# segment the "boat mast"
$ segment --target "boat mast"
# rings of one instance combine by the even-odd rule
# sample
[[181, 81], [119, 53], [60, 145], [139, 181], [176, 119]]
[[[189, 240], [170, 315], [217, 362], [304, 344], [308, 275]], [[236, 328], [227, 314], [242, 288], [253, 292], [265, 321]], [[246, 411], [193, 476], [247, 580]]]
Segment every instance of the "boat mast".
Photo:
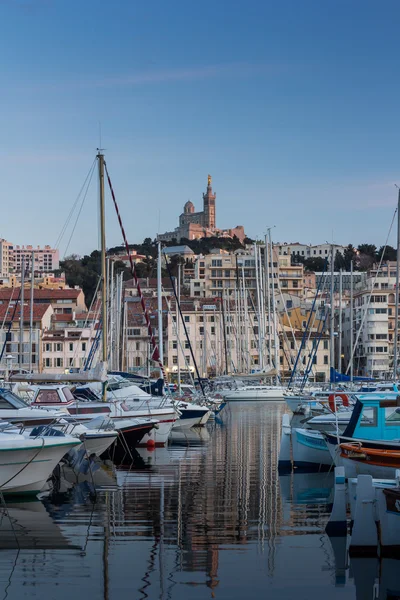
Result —
[[[330, 368], [335, 370], [335, 359], [334, 336], [334, 246], [332, 243], [331, 248], [331, 271], [330, 294], [330, 301], [331, 305], [330, 316]], [[331, 377], [331, 384], [332, 382], [332, 375]]]
[[354, 341], [353, 332], [353, 260], [351, 260], [350, 267], [350, 275], [351, 273], [350, 282], [350, 379], [353, 383], [353, 339]]
[[[107, 309], [107, 279], [106, 256], [105, 216], [104, 176], [104, 156], [99, 148], [97, 156], [98, 161], [99, 185], [100, 218], [100, 230], [101, 252], [101, 263], [102, 285], [101, 294], [102, 316], [102, 361], [106, 366], [107, 360], [107, 338], [108, 334]], [[106, 401], [106, 387], [104, 384], [103, 389], [103, 401]]]
[[182, 392], [181, 389], [181, 380], [180, 357], [180, 349], [181, 345], [180, 340], [180, 330], [179, 307], [181, 291], [181, 264], [179, 259], [178, 265], [177, 282], [177, 296], [175, 316], [176, 322], [177, 351], [177, 366], [178, 388], [178, 393], [180, 397]]
[[[31, 260], [31, 279], [30, 302], [30, 318], [29, 341], [29, 371], [32, 372], [33, 362], [33, 316], [34, 294], [34, 255], [35, 257], [34, 251], [32, 251]], [[38, 349], [36, 346], [36, 356], [38, 356]], [[38, 362], [36, 358], [36, 365]]]
[[398, 352], [398, 330], [399, 308], [399, 269], [400, 247], [400, 188], [398, 192], [397, 221], [397, 243], [396, 266], [396, 285], [395, 308], [395, 327], [394, 340], [393, 363], [393, 376], [395, 382], [397, 378]]
[[256, 243], [254, 245], [255, 273], [256, 277], [257, 310], [257, 314], [258, 336], [258, 353], [259, 355], [258, 362], [260, 370], [263, 370], [263, 347], [261, 310], [261, 299], [260, 284], [258, 264], [258, 247]]
[[339, 287], [339, 317], [338, 340], [338, 369], [339, 373], [342, 373], [342, 361], [341, 357], [342, 353], [342, 303], [343, 281], [343, 272], [340, 268]]
[[270, 262], [269, 253], [269, 247], [268, 236], [266, 233], [265, 238], [265, 257], [264, 255], [265, 263], [265, 275], [266, 283], [265, 290], [266, 288], [267, 310], [268, 334], [268, 356], [269, 366], [272, 367], [272, 358], [271, 354], [272, 342], [271, 316], [270, 287], [270, 267], [269, 260]]
[[23, 254], [21, 261], [21, 284], [20, 307], [20, 321], [19, 344], [19, 368], [22, 372], [24, 362], [23, 355], [23, 346], [24, 324], [24, 295], [25, 273], [25, 257]]
[[[158, 249], [157, 272], [157, 302], [158, 324], [158, 342], [159, 360], [160, 364], [163, 364], [163, 329], [162, 306], [162, 264], [161, 241], [158, 241]], [[162, 370], [160, 369], [161, 378], [164, 378]]]
[[269, 228], [269, 242], [270, 246], [271, 266], [272, 290], [272, 307], [273, 315], [274, 337], [274, 357], [276, 374], [276, 383], [279, 384], [279, 374], [280, 368], [278, 352], [279, 352], [279, 341], [277, 329], [276, 309], [275, 302], [274, 272], [274, 265], [273, 248], [271, 234], [271, 228]]

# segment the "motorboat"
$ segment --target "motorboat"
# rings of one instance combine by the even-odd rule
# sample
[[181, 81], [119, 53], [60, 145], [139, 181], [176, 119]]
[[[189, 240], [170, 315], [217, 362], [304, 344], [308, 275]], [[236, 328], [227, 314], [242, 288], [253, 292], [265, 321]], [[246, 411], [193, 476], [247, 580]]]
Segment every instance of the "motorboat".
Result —
[[53, 470], [66, 453], [75, 447], [80, 445], [81, 441], [75, 437], [67, 435], [53, 436], [36, 436], [17, 433], [14, 427], [9, 427], [8, 423], [3, 423], [0, 430], [0, 491], [5, 494], [36, 494], [40, 492]]
[[148, 433], [148, 440], [138, 442], [146, 444], [150, 439], [157, 447], [167, 444], [169, 435], [174, 424], [178, 419], [180, 414], [174, 406], [160, 406], [160, 401], [156, 406], [141, 395], [137, 398], [133, 397], [121, 400], [102, 402], [94, 390], [87, 386], [82, 386], [72, 389], [65, 385], [52, 385], [42, 386], [35, 386], [34, 397], [31, 406], [41, 408], [57, 408], [63, 412], [64, 416], [68, 415], [72, 416], [85, 424], [96, 417], [110, 418], [116, 423], [132, 419], [147, 420], [147, 425], [142, 420], [143, 430], [143, 436]]

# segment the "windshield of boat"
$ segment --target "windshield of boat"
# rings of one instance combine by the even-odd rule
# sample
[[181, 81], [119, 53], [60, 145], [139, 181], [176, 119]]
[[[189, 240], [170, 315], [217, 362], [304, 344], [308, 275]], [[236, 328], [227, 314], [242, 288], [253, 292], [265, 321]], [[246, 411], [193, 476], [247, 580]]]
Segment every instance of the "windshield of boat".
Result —
[[7, 409], [14, 408], [19, 409], [28, 407], [28, 404], [26, 403], [12, 392], [8, 390], [0, 388], [0, 409]]
[[68, 402], [74, 400], [74, 397], [71, 391], [68, 387], [66, 387], [66, 386], [62, 388], [62, 392], [63, 392], [65, 398]]

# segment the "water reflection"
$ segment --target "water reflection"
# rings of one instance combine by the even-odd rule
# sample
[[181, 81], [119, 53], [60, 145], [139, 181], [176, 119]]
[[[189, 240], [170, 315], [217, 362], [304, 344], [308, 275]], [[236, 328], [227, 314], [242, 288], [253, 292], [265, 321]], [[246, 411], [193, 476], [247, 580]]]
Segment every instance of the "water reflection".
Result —
[[[94, 473], [79, 477], [63, 472], [51, 495], [33, 508], [18, 506], [10, 516], [17, 523], [17, 511], [37, 511], [44, 526], [32, 525], [35, 516], [25, 518], [19, 529], [27, 535], [16, 560], [9, 529], [0, 546], [0, 590], [7, 593], [8, 598], [20, 598], [29, 585], [39, 586], [41, 595], [57, 599], [70, 597], [71, 593], [79, 600], [89, 593], [94, 597], [117, 598], [124, 592], [133, 598], [157, 598], [179, 600], [189, 598], [241, 598], [250, 592], [278, 598], [308, 598], [320, 592], [327, 598], [355, 598], [354, 582], [350, 582], [343, 588], [335, 587], [336, 575], [335, 553], [323, 531], [331, 506], [332, 475], [324, 473], [300, 474], [278, 477], [276, 468], [279, 449], [281, 416], [286, 406], [282, 403], [239, 403], [227, 408], [221, 422], [196, 431], [175, 433], [172, 446], [153, 450], [139, 449], [133, 456], [133, 462], [113, 468], [107, 464]], [[38, 539], [37, 529], [43, 532], [43, 541]]]

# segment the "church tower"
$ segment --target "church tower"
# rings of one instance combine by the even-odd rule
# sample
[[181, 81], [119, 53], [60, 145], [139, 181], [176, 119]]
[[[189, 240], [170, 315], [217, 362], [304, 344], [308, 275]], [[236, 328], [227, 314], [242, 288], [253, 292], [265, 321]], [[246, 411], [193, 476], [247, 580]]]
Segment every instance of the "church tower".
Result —
[[211, 175], [208, 175], [208, 181], [207, 190], [205, 194], [203, 194], [203, 201], [204, 221], [203, 226], [212, 229], [216, 228], [216, 208], [215, 204], [216, 198], [216, 194], [212, 192], [212, 186], [211, 184], [212, 180]]

